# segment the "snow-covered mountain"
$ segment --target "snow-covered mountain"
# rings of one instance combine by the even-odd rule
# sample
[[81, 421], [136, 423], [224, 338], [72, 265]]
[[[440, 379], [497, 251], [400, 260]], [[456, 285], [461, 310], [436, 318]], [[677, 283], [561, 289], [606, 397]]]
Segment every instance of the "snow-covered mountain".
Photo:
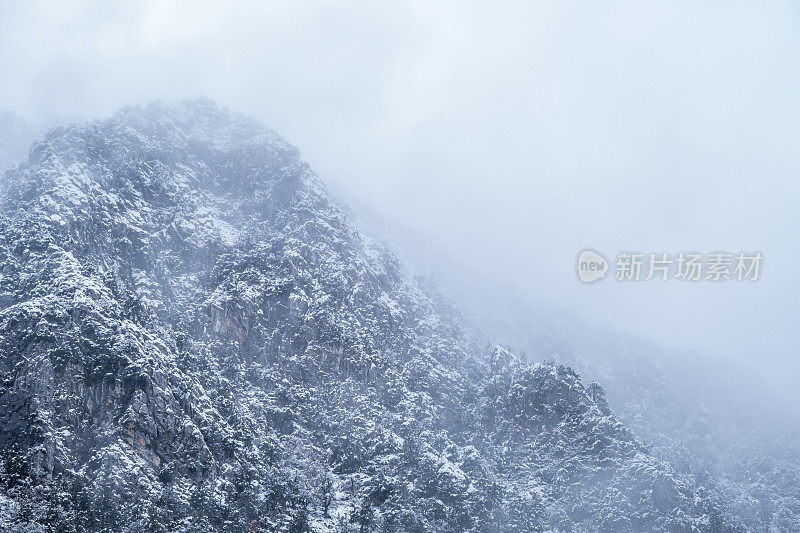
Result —
[[726, 523], [740, 523], [742, 531], [800, 532], [800, 422], [795, 405], [782, 394], [771, 394], [769, 382], [761, 381], [752, 369], [731, 358], [713, 358], [706, 354], [686, 353], [588, 324], [562, 310], [541, 308], [497, 290], [487, 290], [476, 297], [476, 291], [457, 293], [470, 321], [482, 330], [482, 335], [514, 346], [526, 354], [528, 360], [551, 360], [575, 369], [585, 380], [595, 380], [603, 385], [609, 405], [617, 418], [650, 448], [652, 454], [667, 461], [677, 470], [718, 495]]
[[599, 384], [584, 384], [571, 368], [553, 364], [526, 364], [505, 347], [476, 342], [453, 309], [429, 287], [406, 272], [391, 252], [359, 235], [294, 147], [256, 122], [203, 101], [125, 108], [110, 119], [53, 131], [32, 147], [28, 161], [6, 172], [0, 193], [0, 446], [2, 484], [0, 524], [4, 530], [107, 531], [367, 531], [399, 532], [530, 531], [727, 531], [736, 527], [724, 520], [714, 493], [676, 474], [671, 466], [657, 459], [612, 415]]

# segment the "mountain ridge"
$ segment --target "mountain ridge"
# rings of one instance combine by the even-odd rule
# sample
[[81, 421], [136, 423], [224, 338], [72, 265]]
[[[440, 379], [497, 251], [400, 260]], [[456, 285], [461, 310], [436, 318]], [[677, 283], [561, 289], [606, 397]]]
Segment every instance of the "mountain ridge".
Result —
[[112, 118], [55, 130], [32, 147], [28, 161], [8, 171], [0, 190], [0, 273], [0, 406], [3, 495], [0, 515], [11, 530], [116, 531], [725, 531], [735, 526], [721, 523], [714, 497], [657, 461], [611, 413], [599, 385], [584, 386], [575, 372], [561, 365], [525, 364], [506, 347], [478, 345], [463, 328], [457, 312], [406, 273], [391, 252], [362, 238], [343, 213], [328, 200], [324, 185], [290, 144], [252, 120], [203, 100], [125, 108]]

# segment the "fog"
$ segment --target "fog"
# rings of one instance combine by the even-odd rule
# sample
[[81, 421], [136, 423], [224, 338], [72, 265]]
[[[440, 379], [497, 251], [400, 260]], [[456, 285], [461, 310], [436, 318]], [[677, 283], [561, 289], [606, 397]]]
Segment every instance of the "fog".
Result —
[[[662, 343], [666, 354], [691, 354], [756, 371], [781, 393], [800, 401], [795, 385], [800, 377], [798, 253], [800, 189], [800, 99], [800, 7], [790, 2], [550, 3], [294, 3], [150, 2], [111, 6], [109, 2], [0, 4], [0, 106], [39, 124], [108, 116], [124, 105], [207, 95], [232, 110], [254, 115], [296, 145], [335, 194], [353, 207], [364, 230], [392, 240], [417, 268], [459, 292], [482, 295], [493, 305], [522, 300], [544, 313], [556, 311], [599, 326]], [[619, 252], [760, 251], [765, 257], [760, 279], [754, 282], [604, 281], [587, 287], [578, 281], [574, 262], [579, 251], [590, 246], [612, 261]]]

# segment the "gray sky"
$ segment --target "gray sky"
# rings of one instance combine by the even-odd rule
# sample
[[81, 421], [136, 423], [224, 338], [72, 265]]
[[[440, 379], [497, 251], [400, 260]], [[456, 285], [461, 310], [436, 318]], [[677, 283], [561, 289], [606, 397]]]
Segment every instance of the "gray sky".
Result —
[[[403, 235], [410, 254], [433, 270], [458, 269], [464, 286], [487, 285], [543, 303], [558, 305], [594, 322], [652, 338], [671, 346], [756, 364], [788, 387], [800, 380], [799, 300], [800, 192], [800, 7], [794, 2], [483, 2], [350, 2], [124, 2], [19, 2], [0, 3], [0, 106], [35, 120], [51, 117], [90, 118], [108, 115], [125, 104], [207, 95], [232, 109], [255, 115], [296, 145], [335, 192]], [[766, 256], [761, 280], [754, 283], [620, 283], [608, 280], [587, 288], [576, 280], [574, 260], [583, 247], [597, 248], [612, 260], [617, 252], [760, 251]]]

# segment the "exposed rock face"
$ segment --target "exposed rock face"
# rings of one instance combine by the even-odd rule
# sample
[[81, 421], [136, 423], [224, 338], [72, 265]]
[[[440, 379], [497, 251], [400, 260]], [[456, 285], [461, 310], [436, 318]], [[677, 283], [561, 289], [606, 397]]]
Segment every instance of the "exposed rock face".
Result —
[[456, 313], [404, 271], [389, 251], [363, 239], [327, 197], [323, 186], [291, 145], [253, 121], [224, 111], [207, 101], [124, 109], [111, 119], [54, 131], [33, 148], [28, 162], [9, 172], [2, 184], [0, 234], [0, 446], [5, 494], [0, 499], [0, 524], [11, 529], [46, 527], [63, 531], [616, 531], [723, 531], [711, 496], [673, 475], [669, 466], [658, 461], [612, 416], [599, 385], [586, 388], [568, 367], [522, 363], [505, 348], [475, 346]]

